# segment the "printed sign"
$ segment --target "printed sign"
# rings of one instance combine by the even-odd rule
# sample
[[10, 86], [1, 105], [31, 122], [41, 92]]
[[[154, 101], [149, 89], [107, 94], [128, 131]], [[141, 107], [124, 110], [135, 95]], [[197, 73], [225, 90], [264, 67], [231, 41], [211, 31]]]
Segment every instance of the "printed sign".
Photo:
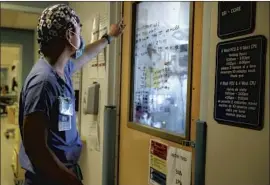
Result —
[[264, 108], [264, 96], [265, 70], [266, 72], [265, 66], [266, 60], [265, 56], [266, 46], [266, 38], [259, 35], [220, 43], [217, 45], [216, 72], [215, 97], [214, 110], [214, 118], [217, 122], [225, 124], [230, 124], [235, 126], [252, 128], [255, 129], [262, 129], [262, 123]]
[[150, 147], [149, 166], [149, 183], [152, 185], [166, 185], [167, 164], [167, 159], [168, 147], [167, 145], [154, 140], [151, 140], [150, 143]]
[[230, 2], [220, 1], [218, 4], [218, 37], [222, 39], [225, 39], [243, 35], [248, 34], [253, 32], [255, 28], [255, 22], [256, 6], [256, 2], [242, 2], [236, 1]]
[[190, 185], [191, 183], [191, 167], [192, 153], [184, 150], [173, 147], [169, 147], [167, 159], [167, 180], [166, 185]]

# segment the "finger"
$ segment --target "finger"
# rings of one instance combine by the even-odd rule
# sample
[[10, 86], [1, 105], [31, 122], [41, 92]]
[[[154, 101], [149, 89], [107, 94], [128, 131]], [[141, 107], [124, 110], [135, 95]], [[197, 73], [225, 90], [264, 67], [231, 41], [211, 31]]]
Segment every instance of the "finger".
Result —
[[118, 25], [124, 24], [123, 23], [123, 16], [118, 23]]
[[125, 28], [127, 26], [124, 24], [122, 24], [119, 26], [121, 30]]
[[124, 20], [124, 18], [122, 17], [119, 22], [121, 24], [123, 24]]
[[120, 31], [124, 29], [126, 27], [123, 25], [119, 27], [119, 29]]
[[124, 31], [126, 26], [124, 26], [121, 30], [121, 35]]

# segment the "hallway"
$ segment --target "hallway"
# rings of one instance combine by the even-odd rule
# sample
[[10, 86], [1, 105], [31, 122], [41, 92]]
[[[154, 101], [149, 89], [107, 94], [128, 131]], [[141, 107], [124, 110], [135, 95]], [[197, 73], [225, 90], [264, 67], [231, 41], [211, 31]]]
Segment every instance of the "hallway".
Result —
[[16, 129], [17, 132], [18, 130], [17, 125], [11, 124], [8, 123], [8, 121], [7, 117], [2, 117], [0, 118], [1, 120], [1, 185], [14, 185], [13, 179], [14, 179], [11, 164], [12, 166], [13, 149], [15, 145], [15, 138], [12, 138], [12, 137], [9, 139], [6, 138], [5, 133], [7, 129]]

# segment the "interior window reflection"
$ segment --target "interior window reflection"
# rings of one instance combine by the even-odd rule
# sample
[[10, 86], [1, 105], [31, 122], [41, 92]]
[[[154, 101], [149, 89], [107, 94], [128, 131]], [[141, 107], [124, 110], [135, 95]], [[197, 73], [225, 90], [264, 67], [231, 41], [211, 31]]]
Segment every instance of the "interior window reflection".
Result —
[[[188, 79], [188, 65], [189, 17], [189, 2], [170, 2], [162, 3], [144, 2], [139, 4], [138, 12], [137, 13], [135, 55], [133, 107], [133, 121], [153, 127], [162, 129], [182, 135], [185, 134], [187, 97]], [[183, 12], [179, 12], [185, 7]], [[158, 14], [156, 9], [160, 9]]]

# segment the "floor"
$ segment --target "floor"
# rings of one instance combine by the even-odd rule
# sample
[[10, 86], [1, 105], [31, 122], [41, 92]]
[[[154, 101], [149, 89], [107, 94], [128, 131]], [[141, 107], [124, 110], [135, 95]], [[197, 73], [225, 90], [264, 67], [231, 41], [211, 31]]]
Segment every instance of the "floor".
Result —
[[12, 165], [13, 147], [15, 144], [15, 139], [13, 138], [7, 139], [5, 135], [6, 130], [8, 129], [17, 128], [17, 125], [11, 124], [8, 123], [8, 119], [6, 117], [2, 117], [0, 118], [1, 132], [1, 185], [14, 185], [13, 177], [13, 173], [11, 165]]

